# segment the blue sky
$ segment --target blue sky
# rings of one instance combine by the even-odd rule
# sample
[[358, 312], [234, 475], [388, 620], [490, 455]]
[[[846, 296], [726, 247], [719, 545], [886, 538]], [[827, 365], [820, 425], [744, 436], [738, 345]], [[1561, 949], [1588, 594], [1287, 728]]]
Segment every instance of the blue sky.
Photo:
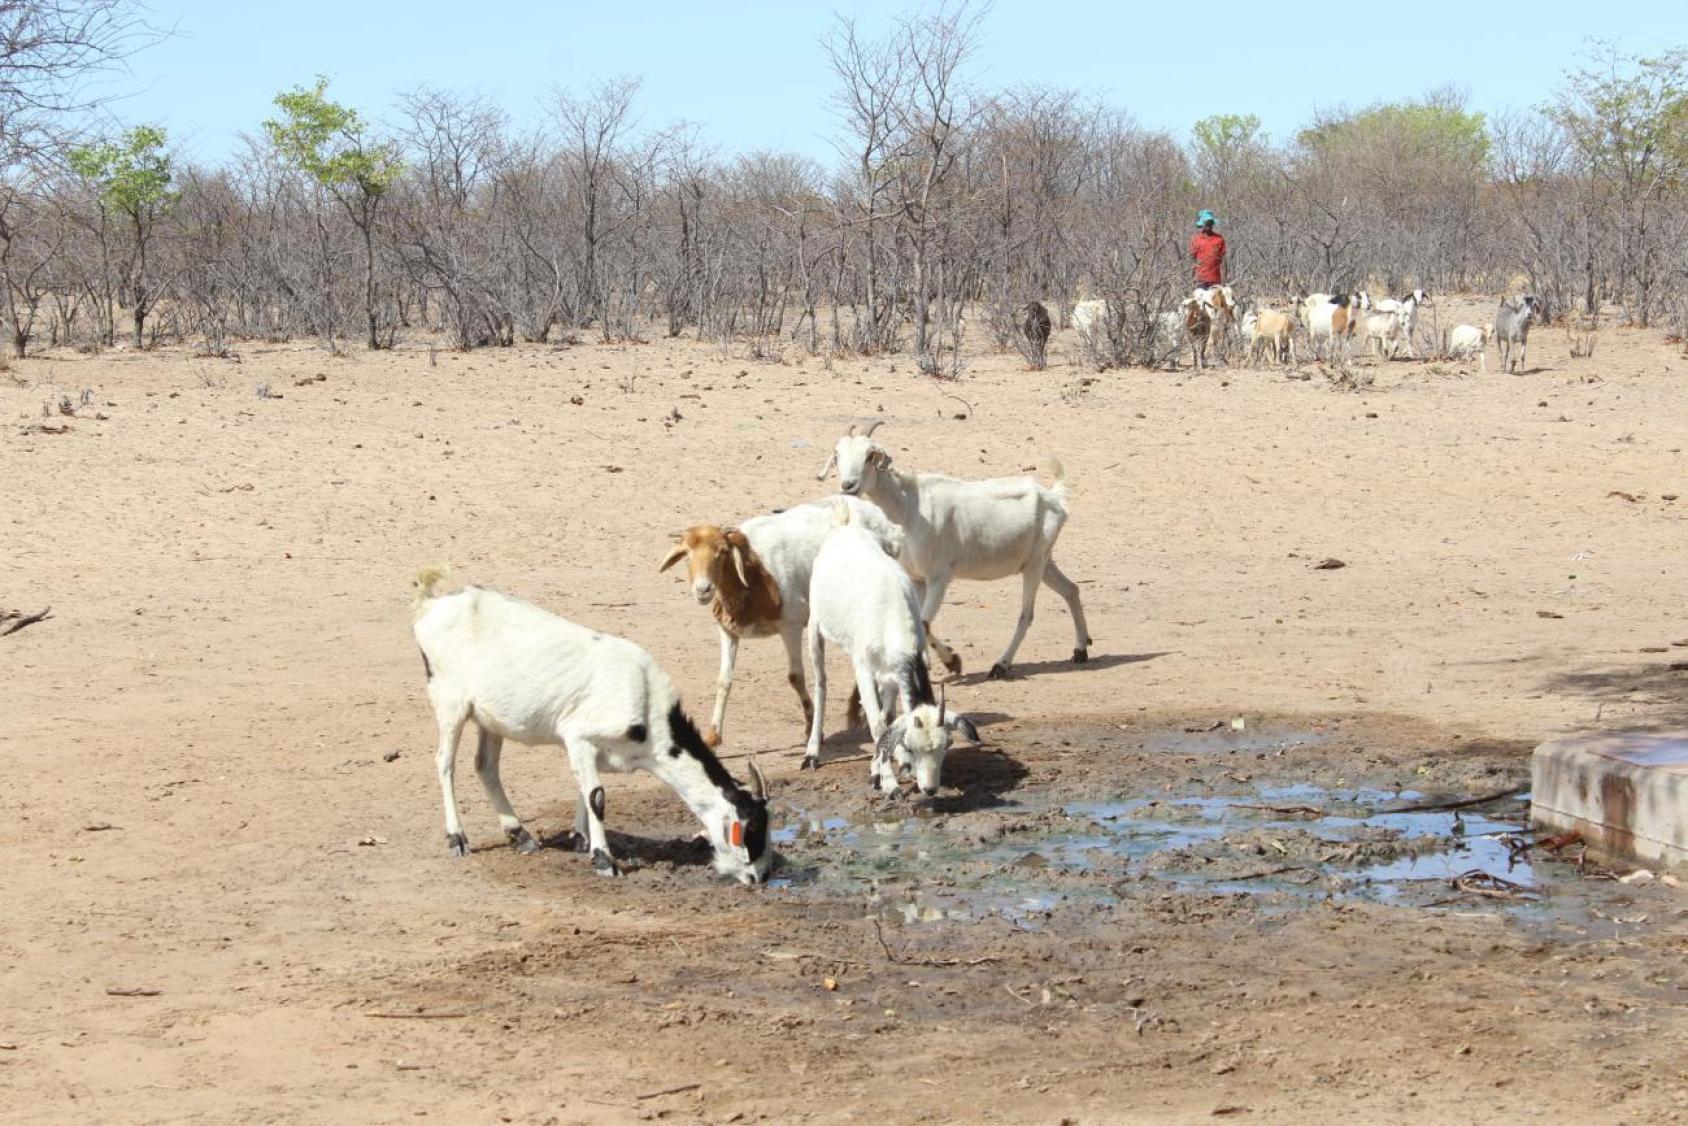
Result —
[[[839, 7], [798, 2], [729, 4], [656, 0], [578, 3], [303, 1], [251, 5], [225, 0], [150, 0], [153, 19], [176, 34], [134, 58], [113, 113], [122, 123], [162, 123], [185, 156], [215, 162], [236, 152], [241, 131], [256, 133], [276, 91], [327, 74], [333, 96], [379, 121], [390, 115], [397, 93], [424, 85], [483, 94], [523, 125], [537, 124], [547, 91], [619, 75], [642, 76], [641, 122], [652, 127], [689, 119], [722, 151], [795, 151], [831, 163], [830, 75], [819, 43], [837, 11], [855, 15], [866, 30], [881, 27], [910, 5], [872, 0]], [[1591, 34], [1641, 52], [1688, 44], [1688, 5], [1679, 0], [1605, 5], [1563, 2], [1358, 4], [1206, 3], [998, 0], [986, 18], [971, 78], [988, 89], [1031, 83], [1073, 88], [1128, 109], [1143, 123], [1186, 135], [1191, 122], [1213, 112], [1255, 113], [1275, 136], [1287, 135], [1317, 110], [1404, 98], [1450, 82], [1468, 91], [1475, 108], [1491, 111], [1540, 103]]]

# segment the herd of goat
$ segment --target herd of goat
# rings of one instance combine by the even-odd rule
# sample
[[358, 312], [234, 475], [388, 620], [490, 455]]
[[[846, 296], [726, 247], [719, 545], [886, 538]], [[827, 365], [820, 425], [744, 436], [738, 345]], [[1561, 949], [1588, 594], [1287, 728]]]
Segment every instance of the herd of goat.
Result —
[[[1317, 293], [1293, 299], [1285, 309], [1258, 302], [1241, 310], [1233, 286], [1223, 285], [1199, 289], [1161, 316], [1154, 326], [1155, 353], [1173, 360], [1186, 344], [1194, 367], [1206, 368], [1210, 350], [1223, 356], [1234, 337], [1251, 363], [1258, 364], [1264, 354], [1280, 364], [1295, 364], [1298, 328], [1315, 357], [1345, 357], [1356, 340], [1367, 353], [1391, 359], [1402, 354], [1417, 359], [1414, 337], [1421, 309], [1430, 303], [1429, 293], [1417, 288], [1404, 297], [1373, 300], [1365, 290], [1343, 294]], [[1542, 318], [1542, 304], [1533, 295], [1503, 299], [1491, 323], [1481, 326], [1458, 324], [1443, 334], [1442, 353], [1453, 360], [1476, 357], [1485, 373], [1488, 342], [1498, 343], [1504, 370], [1527, 367], [1527, 340], [1532, 323]], [[1094, 346], [1113, 320], [1116, 310], [1106, 299], [1077, 301], [1070, 321], [1081, 338]], [[1048, 341], [1051, 323], [1047, 309], [1036, 301], [1024, 309], [1022, 331], [1041, 345]]]
[[[450, 851], [468, 853], [455, 798], [454, 765], [462, 729], [472, 720], [477, 729], [476, 771], [512, 846], [527, 853], [539, 846], [512, 809], [498, 771], [503, 740], [564, 747], [578, 786], [576, 841], [602, 875], [620, 872], [606, 837], [603, 772], [649, 771], [673, 788], [703, 825], [718, 872], [748, 884], [764, 882], [773, 867], [765, 777], [752, 758], [748, 789], [732, 777], [712, 750], [720, 744], [740, 640], [778, 636], [784, 642], [791, 685], [803, 709], [806, 737], [803, 769], [819, 768], [826, 692], [825, 647], [829, 642], [847, 652], [854, 670], [851, 722], [861, 713], [874, 744], [869, 778], [876, 793], [895, 798], [907, 774], [921, 793], [935, 795], [953, 737], [979, 742], [973, 723], [949, 711], [941, 686], [935, 694], [926, 650], [952, 675], [961, 672], [960, 658], [932, 629], [950, 581], [1022, 578], [1021, 611], [1011, 638], [989, 675], [1006, 676], [1032, 620], [1039, 586], [1047, 585], [1067, 603], [1075, 631], [1073, 662], [1085, 662], [1091, 644], [1077, 586], [1051, 558], [1068, 515], [1065, 472], [1054, 462], [1051, 486], [1027, 476], [974, 481], [900, 469], [873, 435], [879, 423], [840, 438], [819, 475], [837, 474], [840, 494], [729, 525], [701, 524], [685, 529], [659, 569], [686, 562], [692, 597], [710, 609], [719, 630], [720, 664], [711, 722], [701, 733], [682, 709], [671, 682], [644, 649], [495, 591], [472, 586], [447, 591], [444, 568], [428, 567], [417, 576], [414, 628], [440, 733], [436, 761]], [[1235, 330], [1255, 361], [1267, 348], [1279, 363], [1293, 363], [1298, 325], [1316, 353], [1347, 349], [1356, 338], [1386, 357], [1414, 353], [1413, 332], [1428, 293], [1375, 302], [1364, 292], [1299, 298], [1291, 311], [1256, 305], [1239, 315], [1233, 288], [1215, 285], [1192, 293], [1156, 330], [1187, 339], [1197, 366]], [[1536, 297], [1503, 300], [1492, 325], [1456, 325], [1443, 338], [1444, 355], [1485, 359], [1488, 341], [1498, 341], [1505, 370], [1524, 364], [1530, 324], [1543, 312]], [[1071, 317], [1081, 336], [1099, 331], [1113, 312], [1106, 301], [1081, 301]], [[1026, 332], [1050, 333], [1048, 311], [1035, 302], [1026, 310]], [[813, 674], [813, 696], [803, 672], [805, 647]]]
[[[848, 653], [871, 740], [870, 785], [888, 799], [900, 795], [903, 774], [926, 796], [936, 795], [952, 738], [980, 741], [972, 722], [949, 711], [941, 686], [935, 695], [926, 649], [954, 675], [961, 660], [931, 629], [950, 581], [1022, 577], [1022, 606], [1013, 635], [989, 675], [1005, 676], [1032, 621], [1039, 585], [1047, 585], [1067, 602], [1075, 628], [1074, 662], [1087, 661], [1090, 642], [1078, 587], [1051, 558], [1068, 513], [1064, 470], [1052, 462], [1052, 486], [1024, 476], [971, 481], [901, 469], [874, 435], [879, 423], [839, 438], [819, 477], [837, 473], [840, 494], [727, 526], [700, 523], [683, 531], [659, 570], [686, 561], [691, 595], [712, 612], [720, 634], [721, 662], [711, 723], [701, 733], [682, 709], [671, 682], [644, 649], [493, 590], [471, 586], [448, 591], [444, 567], [427, 567], [417, 576], [414, 629], [440, 734], [436, 759], [449, 849], [460, 857], [469, 851], [455, 797], [454, 766], [461, 731], [472, 719], [477, 729], [476, 771], [511, 845], [527, 853], [539, 847], [509, 803], [498, 772], [503, 740], [564, 747], [577, 784], [576, 841], [602, 875], [620, 872], [606, 838], [603, 772], [649, 771], [670, 786], [701, 822], [718, 872], [750, 885], [766, 880], [773, 865], [765, 780], [753, 758], [746, 788], [717, 759], [739, 641], [777, 635], [785, 642], [789, 680], [803, 708], [806, 736], [803, 769], [819, 768], [825, 702], [825, 644]], [[802, 659], [805, 641], [815, 681], [810, 696]]]

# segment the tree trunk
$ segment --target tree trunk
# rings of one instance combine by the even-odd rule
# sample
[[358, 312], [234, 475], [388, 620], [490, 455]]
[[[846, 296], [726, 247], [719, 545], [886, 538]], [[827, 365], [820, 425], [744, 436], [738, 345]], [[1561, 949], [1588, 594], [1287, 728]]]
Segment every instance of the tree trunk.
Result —
[[373, 244], [372, 217], [366, 214], [366, 221], [361, 225], [366, 254], [366, 275], [365, 298], [368, 333], [368, 347], [372, 350], [380, 350], [382, 346], [379, 336], [377, 312], [375, 268], [375, 258]]

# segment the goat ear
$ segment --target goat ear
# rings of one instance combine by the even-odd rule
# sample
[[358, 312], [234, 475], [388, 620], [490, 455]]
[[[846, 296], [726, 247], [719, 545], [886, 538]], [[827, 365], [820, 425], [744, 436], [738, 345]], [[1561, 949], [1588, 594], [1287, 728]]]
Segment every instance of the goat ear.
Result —
[[688, 550], [685, 544], [675, 546], [659, 566], [659, 573], [666, 571], [688, 554]]
[[835, 448], [829, 456], [821, 471], [817, 475], [817, 480], [825, 480], [830, 474], [837, 464], [837, 453]]
[[891, 464], [891, 456], [887, 451], [875, 444], [872, 455], [871, 460], [876, 469], [884, 470], [889, 468]]
[[730, 542], [730, 552], [735, 571], [741, 583], [748, 588], [749, 584], [744, 556], [745, 550], [739, 542]]

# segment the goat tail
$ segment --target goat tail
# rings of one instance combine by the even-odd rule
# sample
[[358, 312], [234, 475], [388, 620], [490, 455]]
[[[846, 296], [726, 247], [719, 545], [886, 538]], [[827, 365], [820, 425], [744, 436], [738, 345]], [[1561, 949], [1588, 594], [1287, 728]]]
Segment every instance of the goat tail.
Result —
[[1068, 478], [1063, 464], [1055, 454], [1049, 452], [1045, 459], [1045, 472], [1053, 479], [1052, 490], [1064, 506], [1070, 495], [1070, 488]]
[[443, 564], [430, 564], [420, 569], [412, 581], [415, 594], [415, 604], [419, 607], [424, 603], [438, 596], [441, 586], [449, 580], [450, 568]]
[[840, 527], [850, 524], [852, 520], [852, 511], [849, 503], [839, 498], [834, 504], [834, 525]]

